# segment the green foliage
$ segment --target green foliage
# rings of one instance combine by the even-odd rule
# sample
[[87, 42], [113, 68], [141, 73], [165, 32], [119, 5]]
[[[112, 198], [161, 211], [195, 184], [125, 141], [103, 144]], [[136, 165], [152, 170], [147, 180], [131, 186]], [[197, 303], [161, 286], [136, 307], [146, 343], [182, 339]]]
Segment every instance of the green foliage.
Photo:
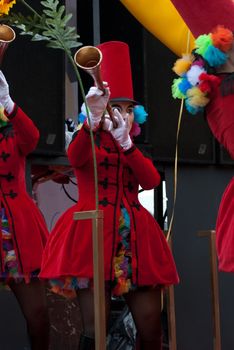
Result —
[[66, 14], [65, 10], [65, 6], [59, 4], [59, 0], [45, 0], [40, 2], [42, 6], [42, 14], [37, 13], [32, 7], [28, 5], [25, 1], [21, 0], [21, 1], [32, 13], [32, 15], [25, 15], [19, 12], [15, 13], [13, 8], [10, 13], [10, 14], [6, 19], [9, 24], [16, 27], [21, 30], [20, 35], [28, 35], [32, 37], [31, 40], [34, 41], [39, 41], [43, 40], [47, 42], [45, 46], [52, 48], [61, 49], [69, 52], [71, 48], [74, 48], [82, 45], [79, 41], [78, 43], [79, 36], [76, 32], [76, 28], [67, 25], [73, 14]]

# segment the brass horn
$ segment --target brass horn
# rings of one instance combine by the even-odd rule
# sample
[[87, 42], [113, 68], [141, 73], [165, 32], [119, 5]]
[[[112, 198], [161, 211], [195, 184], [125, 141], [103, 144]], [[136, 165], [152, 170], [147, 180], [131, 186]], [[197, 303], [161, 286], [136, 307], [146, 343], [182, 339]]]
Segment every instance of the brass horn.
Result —
[[[81, 48], [75, 53], [74, 60], [77, 66], [91, 75], [97, 87], [104, 92], [106, 90], [105, 89], [101, 75], [100, 67], [102, 59], [102, 52], [97, 48], [93, 46], [85, 46]], [[112, 109], [109, 103], [108, 103], [106, 108], [115, 129], [116, 128], [118, 127], [117, 122], [114, 117]]]
[[10, 42], [11, 42], [15, 39], [16, 35], [14, 30], [9, 26], [4, 24], [0, 24], [0, 65], [1, 65], [4, 55], [5, 52]]

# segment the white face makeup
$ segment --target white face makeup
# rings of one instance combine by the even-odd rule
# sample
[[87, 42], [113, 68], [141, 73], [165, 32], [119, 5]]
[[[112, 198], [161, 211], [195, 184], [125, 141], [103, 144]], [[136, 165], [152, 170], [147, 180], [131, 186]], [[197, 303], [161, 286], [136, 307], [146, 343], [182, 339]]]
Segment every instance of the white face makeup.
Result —
[[134, 106], [132, 103], [123, 101], [125, 102], [115, 102], [111, 103], [112, 110], [116, 109], [119, 111], [125, 121], [125, 119], [128, 115], [129, 125], [129, 130], [130, 132], [134, 119], [134, 114], [133, 112]]

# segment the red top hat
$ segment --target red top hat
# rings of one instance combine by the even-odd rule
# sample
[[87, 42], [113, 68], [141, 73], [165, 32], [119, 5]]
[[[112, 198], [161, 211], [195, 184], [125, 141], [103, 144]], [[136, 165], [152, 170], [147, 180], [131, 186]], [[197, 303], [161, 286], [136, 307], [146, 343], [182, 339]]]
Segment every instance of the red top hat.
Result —
[[110, 41], [101, 44], [96, 47], [102, 52], [103, 58], [101, 64], [101, 73], [103, 81], [107, 81], [110, 88], [111, 93], [110, 98], [113, 101], [129, 101], [134, 103], [138, 103], [134, 99], [133, 93], [133, 89], [130, 58], [129, 49], [127, 44], [123, 42], [117, 41]]
[[218, 25], [222, 25], [233, 31], [234, 31], [234, 0], [192, 0], [171, 0], [174, 5], [188, 26], [194, 36], [196, 37], [202, 34], [206, 34], [210, 33], [212, 29]]

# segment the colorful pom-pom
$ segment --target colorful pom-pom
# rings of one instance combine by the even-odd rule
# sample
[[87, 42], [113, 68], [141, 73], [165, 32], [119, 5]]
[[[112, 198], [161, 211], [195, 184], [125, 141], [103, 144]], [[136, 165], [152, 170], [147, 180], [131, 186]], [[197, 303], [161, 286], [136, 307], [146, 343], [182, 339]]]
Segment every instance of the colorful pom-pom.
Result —
[[231, 31], [223, 26], [218, 26], [209, 34], [200, 35], [195, 41], [196, 46], [195, 53], [201, 56], [199, 59], [194, 53], [196, 58], [191, 64], [185, 75], [185, 67], [186, 65], [183, 59], [177, 61], [173, 69], [182, 78], [175, 79], [173, 80], [172, 91], [172, 96], [175, 98], [185, 98], [185, 105], [187, 110], [193, 115], [203, 110], [205, 106], [209, 103], [209, 94], [214, 86], [220, 85], [220, 78], [214, 75], [207, 73], [206, 68], [207, 64], [211, 67], [217, 67], [226, 63], [228, 59], [227, 52], [232, 48], [234, 35]]
[[205, 60], [208, 62], [211, 67], [216, 67], [222, 65], [226, 62], [228, 57], [226, 53], [223, 52], [214, 46], [212, 45], [210, 46], [209, 46], [204, 55]]
[[227, 29], [222, 26], [217, 26], [210, 34], [206, 35], [201, 35], [195, 40], [196, 48], [195, 52], [203, 57], [208, 63], [212, 67], [216, 67], [222, 65], [227, 61], [228, 57], [225, 53], [231, 48], [233, 41], [233, 35], [231, 31]]
[[183, 78], [178, 78], [173, 80], [172, 89], [172, 95], [175, 100], [177, 98], [182, 99], [186, 97], [185, 94], [182, 93], [179, 88], [179, 84], [182, 82]]
[[187, 100], [189, 104], [190, 105], [194, 107], [204, 107], [208, 104], [209, 100], [209, 98], [197, 87], [193, 87], [187, 91]]
[[207, 94], [208, 93], [211, 91], [212, 87], [216, 86], [220, 84], [220, 78], [214, 75], [205, 73], [202, 73], [199, 78], [200, 78], [200, 82], [199, 87], [202, 92]]
[[199, 76], [203, 73], [205, 72], [204, 68], [198, 65], [193, 65], [187, 73], [187, 78], [189, 82], [192, 86], [197, 86], [195, 85], [199, 84]]
[[192, 63], [194, 59], [194, 56], [190, 54], [184, 54], [181, 58], [176, 61], [172, 69], [177, 75], [181, 76], [185, 74], [189, 69], [190, 68]]
[[204, 60], [200, 57], [194, 61], [192, 65], [192, 66], [196, 65], [197, 66], [204, 67]]
[[200, 56], [204, 56], [204, 54], [210, 45], [212, 45], [212, 40], [211, 35], [203, 34], [205, 35], [200, 35], [195, 41], [196, 48], [195, 51], [196, 53], [202, 55]]
[[134, 116], [134, 121], [139, 124], [143, 124], [146, 121], [148, 114], [144, 108], [144, 106], [140, 105], [136, 105], [133, 110]]
[[194, 107], [190, 105], [188, 100], [186, 99], [185, 101], [185, 105], [187, 110], [190, 114], [195, 115], [198, 113], [203, 111], [203, 108], [201, 107]]
[[134, 122], [133, 121], [132, 127], [130, 131], [130, 136], [133, 137], [138, 137], [136, 136], [140, 135], [141, 131], [141, 128], [140, 128], [138, 123]]
[[186, 96], [187, 90], [191, 88], [192, 86], [187, 79], [188, 78], [182, 78], [179, 84], [178, 83], [178, 88], [183, 95], [184, 96], [183, 99]]
[[87, 118], [86, 114], [85, 116], [82, 112], [80, 114], [79, 112], [78, 118], [78, 122], [83, 124]]
[[212, 42], [213, 40], [213, 45], [222, 51], [225, 52], [229, 51], [231, 49], [233, 41], [233, 35], [232, 31], [228, 29], [223, 26], [219, 25], [211, 32]]

